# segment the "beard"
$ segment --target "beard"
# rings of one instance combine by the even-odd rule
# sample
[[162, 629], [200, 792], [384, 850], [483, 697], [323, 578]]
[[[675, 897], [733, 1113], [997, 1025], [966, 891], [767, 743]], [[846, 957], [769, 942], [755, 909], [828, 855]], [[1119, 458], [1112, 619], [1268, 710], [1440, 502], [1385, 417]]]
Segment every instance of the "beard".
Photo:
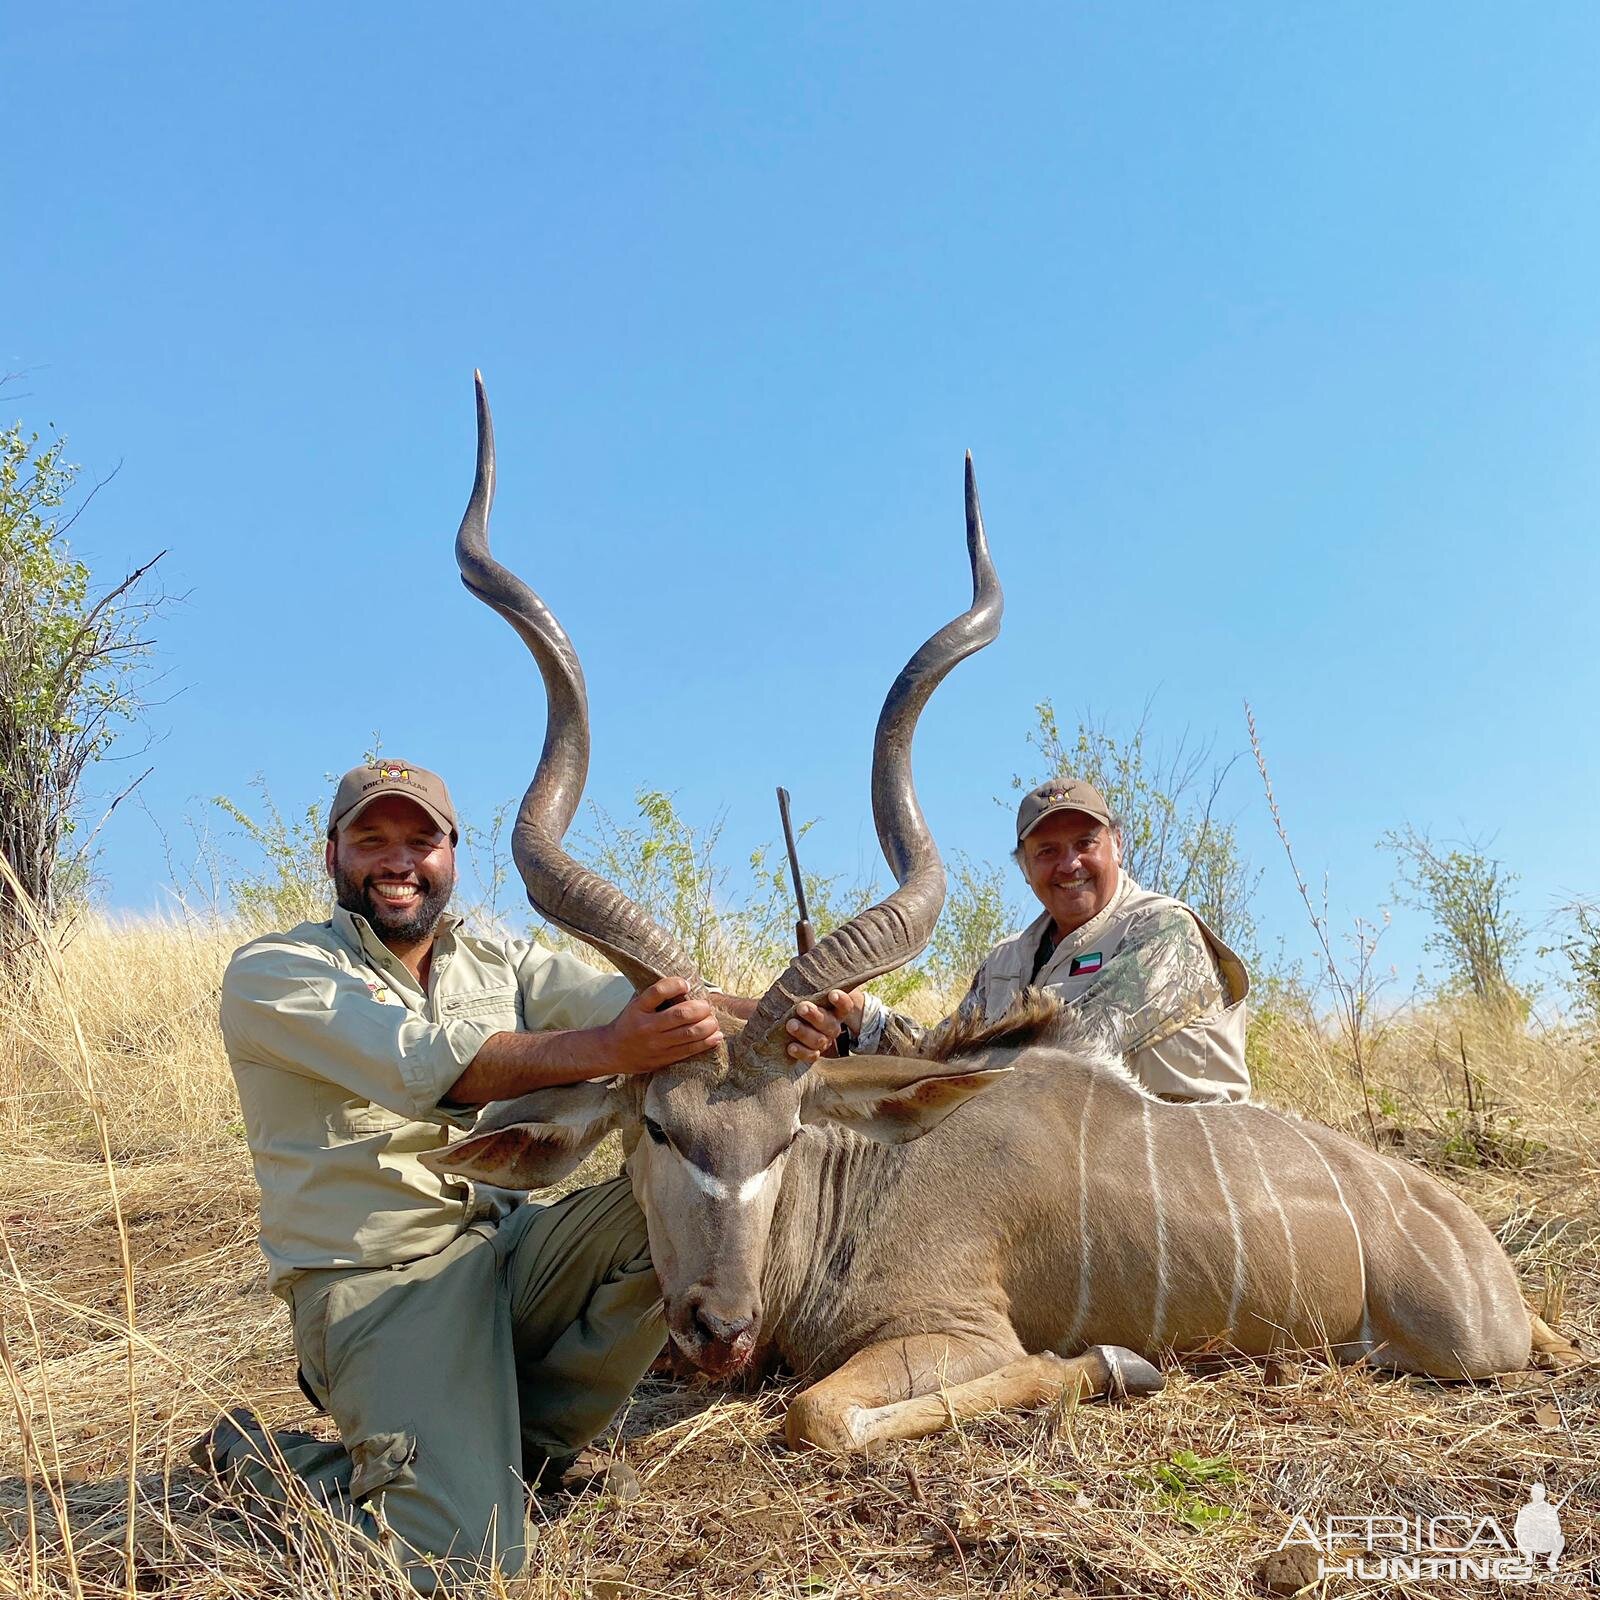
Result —
[[372, 887], [373, 878], [357, 879], [336, 862], [334, 879], [337, 905], [353, 914], [363, 916], [382, 939], [403, 943], [419, 943], [430, 935], [447, 906], [455, 887], [454, 871], [442, 878], [419, 876], [420, 897], [404, 906], [398, 906], [381, 898]]

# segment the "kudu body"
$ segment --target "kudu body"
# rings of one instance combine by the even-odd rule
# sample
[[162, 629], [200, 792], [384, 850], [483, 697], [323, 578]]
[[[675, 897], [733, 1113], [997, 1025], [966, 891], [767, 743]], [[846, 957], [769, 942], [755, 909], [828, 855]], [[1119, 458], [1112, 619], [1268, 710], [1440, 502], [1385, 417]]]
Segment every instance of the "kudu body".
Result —
[[[721, 1375], [771, 1351], [816, 1381], [790, 1407], [790, 1440], [839, 1450], [935, 1430], [966, 1414], [1060, 1396], [1160, 1388], [1161, 1377], [1140, 1355], [1226, 1344], [1252, 1354], [1304, 1343], [1403, 1370], [1456, 1378], [1513, 1370], [1529, 1359], [1530, 1325], [1509, 1261], [1483, 1224], [1440, 1184], [1319, 1126], [1251, 1105], [1175, 1105], [1153, 1100], [1055, 1004], [1032, 996], [1019, 1014], [964, 1038], [947, 1031], [926, 1060], [868, 1057], [804, 1067], [786, 1059], [784, 1025], [794, 1005], [900, 967], [922, 950], [943, 904], [944, 872], [913, 792], [909, 751], [918, 714], [945, 673], [997, 634], [1001, 607], [968, 459], [967, 514], [974, 606], [923, 645], [888, 694], [874, 742], [873, 800], [880, 841], [900, 887], [796, 960], [717, 1050], [651, 1076], [550, 1088], [489, 1110], [468, 1137], [429, 1161], [440, 1169], [513, 1188], [542, 1188], [570, 1172], [609, 1130], [624, 1129], [630, 1177], [647, 1221], [671, 1336], [697, 1366]], [[560, 848], [587, 775], [588, 727], [584, 681], [571, 643], [537, 595], [490, 557], [486, 533], [494, 470], [492, 428], [480, 380], [478, 477], [456, 547], [465, 583], [513, 624], [537, 659], [551, 704], [545, 746], [514, 831], [513, 853], [535, 906], [606, 955], [640, 988], [668, 973], [701, 980], [666, 932]]]
[[825, 1374], [790, 1410], [789, 1436], [844, 1449], [904, 1431], [916, 1408], [898, 1408], [909, 1366], [934, 1386], [953, 1387], [1010, 1368], [996, 1388], [1016, 1400], [1043, 1399], [1063, 1382], [1058, 1363], [1018, 1361], [1025, 1352], [1073, 1356], [1090, 1346], [1125, 1346], [1148, 1355], [1227, 1348], [1253, 1355], [1302, 1346], [1400, 1371], [1473, 1378], [1525, 1367], [1534, 1333], [1548, 1333], [1525, 1309], [1510, 1261], [1480, 1219], [1437, 1181], [1325, 1127], [1251, 1104], [1176, 1104], [1150, 1098], [1053, 1000], [1037, 995], [947, 1061], [972, 1072], [1011, 1068], [930, 1137], [900, 1146], [874, 1145], [849, 1133], [821, 1132], [800, 1141], [789, 1159], [773, 1224], [764, 1292], [769, 1337], [796, 1371]]

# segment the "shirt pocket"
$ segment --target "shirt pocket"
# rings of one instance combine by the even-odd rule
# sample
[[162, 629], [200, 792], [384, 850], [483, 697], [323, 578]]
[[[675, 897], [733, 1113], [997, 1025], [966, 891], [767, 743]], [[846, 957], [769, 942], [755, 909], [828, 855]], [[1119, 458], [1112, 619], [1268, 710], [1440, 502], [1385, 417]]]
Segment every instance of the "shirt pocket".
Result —
[[343, 1102], [328, 1114], [325, 1120], [327, 1131], [336, 1141], [359, 1138], [381, 1133], [387, 1133], [409, 1125], [413, 1119], [393, 1112], [379, 1105], [360, 1100], [352, 1099]]
[[441, 1019], [468, 1019], [499, 1024], [503, 1031], [516, 1031], [519, 1026], [518, 1008], [519, 990], [515, 985], [442, 997], [438, 1002], [438, 1013]]

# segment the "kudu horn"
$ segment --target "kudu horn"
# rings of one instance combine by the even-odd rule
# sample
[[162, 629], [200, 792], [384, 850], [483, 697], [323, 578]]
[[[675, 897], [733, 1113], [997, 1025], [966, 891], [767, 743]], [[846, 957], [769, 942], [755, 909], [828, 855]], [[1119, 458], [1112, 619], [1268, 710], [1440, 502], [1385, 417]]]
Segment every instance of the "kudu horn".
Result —
[[475, 372], [477, 419], [477, 465], [473, 490], [456, 539], [456, 557], [464, 585], [510, 623], [535, 657], [547, 692], [547, 730], [535, 774], [519, 809], [512, 837], [512, 856], [533, 906], [552, 923], [601, 951], [640, 991], [663, 976], [682, 976], [696, 995], [704, 990], [695, 966], [673, 938], [618, 889], [569, 857], [561, 842], [580, 802], [588, 770], [590, 742], [586, 686], [578, 656], [566, 632], [536, 592], [491, 556], [487, 531], [494, 492], [495, 460], [492, 419], [481, 375]]
[[878, 720], [873, 753], [872, 804], [880, 845], [899, 886], [883, 901], [863, 911], [822, 939], [810, 952], [797, 958], [766, 992], [732, 1050], [734, 1063], [748, 1068], [758, 1060], [793, 1067], [785, 1058], [784, 1023], [797, 1003], [820, 998], [833, 988], [848, 989], [909, 963], [925, 948], [942, 909], [946, 884], [943, 864], [916, 797], [910, 758], [918, 718], [935, 689], [954, 666], [998, 637], [1004, 600], [986, 542], [970, 451], [965, 462], [966, 535], [973, 585], [973, 605], [923, 643], [891, 686]]

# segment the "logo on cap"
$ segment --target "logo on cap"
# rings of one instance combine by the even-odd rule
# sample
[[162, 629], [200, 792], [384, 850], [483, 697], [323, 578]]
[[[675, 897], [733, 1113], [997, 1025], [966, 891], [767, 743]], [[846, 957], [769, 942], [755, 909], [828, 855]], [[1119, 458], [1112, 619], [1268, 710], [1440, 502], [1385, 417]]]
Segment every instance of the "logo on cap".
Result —
[[379, 780], [391, 780], [410, 781], [411, 775], [407, 768], [384, 765], [379, 764], [375, 769]]

